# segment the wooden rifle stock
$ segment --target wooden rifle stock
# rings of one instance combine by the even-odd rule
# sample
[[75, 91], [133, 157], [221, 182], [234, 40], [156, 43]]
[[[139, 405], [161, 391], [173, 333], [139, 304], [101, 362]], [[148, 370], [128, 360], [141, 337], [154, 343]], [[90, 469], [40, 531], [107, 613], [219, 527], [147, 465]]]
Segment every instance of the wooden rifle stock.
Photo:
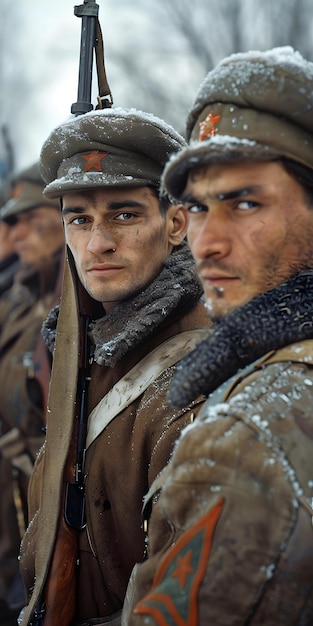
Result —
[[[43, 606], [35, 612], [32, 626], [69, 626], [75, 617], [76, 607], [76, 577], [78, 558], [78, 534], [84, 523], [84, 476], [83, 472], [87, 423], [86, 407], [90, 365], [89, 358], [88, 326], [90, 318], [89, 304], [85, 300], [79, 287], [78, 292], [80, 319], [83, 324], [80, 335], [81, 340], [80, 363], [74, 425], [63, 476], [62, 498], [55, 542], [43, 593]], [[81, 115], [93, 109], [91, 98], [93, 55], [95, 51], [98, 84], [98, 102], [97, 109], [108, 108], [113, 105], [113, 97], [107, 80], [104, 61], [103, 39], [98, 16], [98, 6], [94, 0], [84, 0], [84, 4], [74, 7], [74, 14], [82, 19], [80, 60], [78, 88], [78, 101], [72, 104], [71, 111], [74, 115]]]
[[88, 337], [89, 316], [81, 316], [80, 349], [80, 364], [76, 404], [76, 411], [73, 430], [63, 477], [62, 498], [55, 543], [44, 590], [44, 599], [45, 609], [42, 624], [46, 626], [69, 626], [75, 616], [76, 606], [76, 589], [77, 585], [76, 576], [78, 561], [78, 533], [85, 525], [84, 510], [84, 463], [87, 427], [87, 393], [90, 376], [90, 349]]
[[[43, 621], [43, 626], [69, 626], [75, 616], [76, 604], [76, 573], [78, 549], [78, 531], [68, 526], [64, 518], [65, 490], [65, 483], [63, 489], [62, 503], [60, 515], [58, 523], [58, 529], [49, 570], [45, 585], [44, 595], [45, 611]], [[70, 449], [65, 470], [65, 474], [64, 478], [69, 478], [74, 469], [73, 458], [74, 451]]]

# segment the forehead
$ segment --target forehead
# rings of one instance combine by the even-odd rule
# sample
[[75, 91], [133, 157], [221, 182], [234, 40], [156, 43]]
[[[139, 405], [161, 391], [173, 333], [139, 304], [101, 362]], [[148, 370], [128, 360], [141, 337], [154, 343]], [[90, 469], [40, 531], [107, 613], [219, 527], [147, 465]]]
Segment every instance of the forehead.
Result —
[[139, 202], [145, 204], [150, 204], [154, 201], [157, 201], [157, 196], [149, 187], [144, 186], [140, 187], [106, 187], [72, 192], [64, 194], [62, 201], [63, 207], [73, 206], [73, 204], [78, 206], [97, 205], [104, 205], [116, 202], [123, 202], [127, 203], [127, 201]]
[[220, 163], [201, 165], [192, 169], [189, 172], [184, 194], [188, 193], [198, 187], [209, 186], [215, 191], [220, 191], [220, 186], [233, 188], [234, 183], [237, 188], [244, 186], [251, 185], [256, 186], [265, 185], [286, 180], [289, 176], [279, 161], [255, 162], [248, 162], [246, 161], [234, 162], [235, 161], [227, 162]]

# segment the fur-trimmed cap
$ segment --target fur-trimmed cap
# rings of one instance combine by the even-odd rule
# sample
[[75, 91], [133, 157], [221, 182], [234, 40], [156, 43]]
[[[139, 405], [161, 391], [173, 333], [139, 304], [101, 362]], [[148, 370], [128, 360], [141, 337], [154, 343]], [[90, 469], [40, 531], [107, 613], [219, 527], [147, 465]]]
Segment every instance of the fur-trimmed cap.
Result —
[[45, 195], [52, 198], [62, 196], [65, 192], [84, 190], [97, 187], [120, 186], [154, 186], [159, 188], [163, 169], [171, 154], [176, 152], [186, 145], [185, 140], [170, 126], [160, 119], [151, 114], [133, 109], [114, 108], [94, 111], [70, 120], [53, 130], [43, 146], [41, 153], [41, 171], [46, 184]]
[[10, 180], [11, 190], [9, 194], [11, 197], [1, 209], [0, 214], [0, 218], [8, 223], [12, 222], [17, 214], [41, 206], [47, 206], [59, 209], [59, 202], [43, 197], [44, 183], [40, 173], [39, 163], [38, 161], [25, 169], [12, 176]]
[[313, 63], [306, 60], [289, 46], [261, 52], [257, 51], [234, 54], [220, 62], [206, 77], [200, 88], [187, 121], [187, 137], [189, 146], [170, 159], [165, 169], [162, 181], [162, 190], [178, 200], [185, 187], [190, 169], [202, 164], [231, 160], [269, 160], [281, 157], [287, 157], [313, 169]]

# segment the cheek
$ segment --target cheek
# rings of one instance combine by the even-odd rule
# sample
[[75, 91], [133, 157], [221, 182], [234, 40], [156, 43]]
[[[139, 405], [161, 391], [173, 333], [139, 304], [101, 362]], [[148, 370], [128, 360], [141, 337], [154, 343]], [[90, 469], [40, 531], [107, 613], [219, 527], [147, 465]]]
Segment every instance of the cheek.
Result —
[[167, 250], [168, 244], [168, 239], [166, 233], [166, 229], [163, 223], [154, 228], [150, 228], [145, 231], [139, 228], [135, 230], [130, 240], [130, 247], [136, 250], [142, 250], [146, 255], [147, 260], [153, 262], [154, 256], [163, 256], [165, 250]]
[[[64, 226], [64, 231], [65, 241], [68, 246], [73, 254], [74, 256], [77, 249], [78, 249], [82, 246], [77, 244], [82, 240], [82, 235], [81, 235], [77, 237], [77, 233], [73, 232], [73, 230], [69, 229], [68, 230], [66, 226]], [[88, 244], [88, 242], [86, 242], [86, 247]]]
[[205, 222], [205, 218], [199, 215], [197, 216], [189, 217], [188, 227], [187, 232], [187, 238], [188, 244], [193, 255], [197, 257], [197, 243], [204, 244], [207, 240], [211, 238], [210, 230], [206, 227]]
[[71, 239], [69, 234], [65, 226], [64, 228], [64, 232], [65, 240], [66, 244], [70, 246], [70, 241]]
[[265, 220], [260, 220], [255, 224], [247, 227], [247, 229], [242, 231], [242, 237], [245, 242], [248, 249], [257, 251], [258, 250], [265, 250], [272, 247], [276, 241], [279, 241], [283, 235], [285, 229], [278, 226], [273, 225], [273, 223], [269, 223]]

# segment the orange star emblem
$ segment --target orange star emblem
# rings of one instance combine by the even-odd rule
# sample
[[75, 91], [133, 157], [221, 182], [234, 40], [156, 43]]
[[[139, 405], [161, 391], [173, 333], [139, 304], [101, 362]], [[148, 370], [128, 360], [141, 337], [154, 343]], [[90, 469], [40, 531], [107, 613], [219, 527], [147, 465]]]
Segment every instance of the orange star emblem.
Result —
[[211, 136], [216, 134], [216, 131], [215, 126], [222, 116], [218, 115], [213, 116], [215, 115], [213, 113], [209, 113], [205, 119], [201, 122], [199, 124], [200, 128], [199, 139], [201, 141], [203, 141], [206, 137]]
[[192, 550], [189, 550], [184, 557], [177, 557], [177, 566], [172, 575], [173, 578], [177, 578], [179, 582], [181, 588], [185, 588], [186, 584], [187, 576], [192, 573], [193, 573], [194, 569], [190, 564], [192, 556]]
[[84, 155], [82, 155], [84, 160], [86, 161], [86, 165], [84, 171], [87, 172], [92, 170], [96, 170], [97, 171], [102, 172], [102, 167], [101, 163], [102, 159], [106, 157], [107, 153], [105, 152], [93, 151], [88, 154]]

